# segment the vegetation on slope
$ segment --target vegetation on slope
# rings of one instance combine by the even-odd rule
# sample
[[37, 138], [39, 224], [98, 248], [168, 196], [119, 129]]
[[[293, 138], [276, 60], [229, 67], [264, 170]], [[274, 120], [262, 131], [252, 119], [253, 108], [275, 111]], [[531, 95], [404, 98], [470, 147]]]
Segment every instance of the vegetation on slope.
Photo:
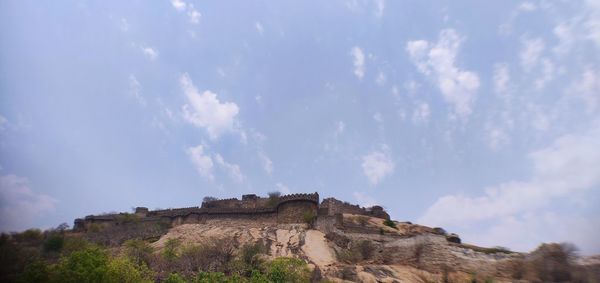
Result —
[[238, 248], [232, 238], [212, 238], [202, 245], [186, 245], [171, 239], [160, 253], [144, 240], [130, 240], [118, 247], [108, 247], [92, 243], [79, 236], [70, 235], [63, 230], [54, 230], [43, 232], [39, 230], [29, 230], [21, 233], [5, 234], [0, 235], [0, 282], [158, 282], [255, 282], [259, 283], [276, 282], [310, 282], [311, 271], [303, 260], [291, 258], [282, 258], [268, 259], [264, 254], [267, 248], [261, 243], [249, 244]]

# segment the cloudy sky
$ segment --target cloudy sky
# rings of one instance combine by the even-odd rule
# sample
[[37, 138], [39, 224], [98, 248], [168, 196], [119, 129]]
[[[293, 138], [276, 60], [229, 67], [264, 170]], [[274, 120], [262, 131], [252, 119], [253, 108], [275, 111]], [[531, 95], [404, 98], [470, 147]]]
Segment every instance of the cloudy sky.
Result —
[[0, 231], [17, 230], [33, 227], [48, 228], [90, 214], [112, 211], [128, 211], [135, 206], [154, 208], [198, 206], [204, 196], [237, 197], [244, 193], [291, 192], [314, 192], [365, 205], [382, 204], [395, 219], [442, 227], [458, 234], [468, 243], [526, 251], [545, 241], [571, 241], [585, 254], [600, 253], [600, 72], [600, 1], [461, 1], [188, 1], [22, 1], [0, 1]]

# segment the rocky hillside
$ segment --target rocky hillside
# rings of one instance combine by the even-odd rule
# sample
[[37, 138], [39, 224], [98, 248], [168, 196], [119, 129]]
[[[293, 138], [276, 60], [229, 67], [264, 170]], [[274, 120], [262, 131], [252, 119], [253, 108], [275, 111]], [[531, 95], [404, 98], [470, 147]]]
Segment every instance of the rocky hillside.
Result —
[[[384, 224], [384, 219], [347, 214], [343, 214], [343, 224], [333, 228], [318, 224], [312, 229], [306, 224], [279, 224], [263, 225], [253, 222], [229, 220], [216, 220], [201, 224], [184, 224], [171, 229], [157, 241], [151, 244], [160, 252], [168, 242], [173, 240], [190, 245], [202, 245], [216, 238], [229, 237], [239, 246], [260, 243], [266, 247], [265, 253], [267, 257], [294, 257], [307, 261], [313, 273], [313, 280], [324, 280], [338, 282], [470, 282], [474, 280], [481, 282], [492, 280], [496, 282], [513, 282], [517, 279], [534, 282], [536, 274], [529, 274], [522, 268], [529, 255], [498, 249], [483, 248], [459, 243], [457, 236], [446, 235], [445, 231], [408, 223], [395, 222]], [[597, 273], [600, 266], [596, 262], [588, 266]]]

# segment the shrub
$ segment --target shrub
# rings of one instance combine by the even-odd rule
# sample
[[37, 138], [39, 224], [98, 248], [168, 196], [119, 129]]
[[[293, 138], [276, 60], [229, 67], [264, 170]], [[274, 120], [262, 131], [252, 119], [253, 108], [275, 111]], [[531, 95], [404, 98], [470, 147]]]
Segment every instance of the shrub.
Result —
[[397, 229], [396, 223], [394, 221], [390, 220], [387, 220], [387, 219], [382, 223], [385, 225], [392, 228]]
[[23, 242], [31, 244], [36, 244], [42, 241], [43, 239], [43, 235], [41, 230], [39, 229], [29, 229], [20, 233], [14, 233], [12, 236], [13, 239], [18, 242], [23, 243]]
[[162, 282], [167, 283], [187, 283], [187, 282], [183, 277], [176, 273], [172, 273]]
[[45, 252], [60, 252], [62, 249], [64, 245], [64, 236], [56, 233], [52, 233], [45, 239], [43, 247]]
[[137, 264], [143, 263], [148, 264], [151, 256], [154, 250], [152, 246], [151, 246], [145, 241], [138, 239], [132, 239], [134, 240], [129, 240], [125, 242], [126, 251], [126, 255], [130, 258]]
[[110, 261], [107, 267], [107, 274], [106, 276], [107, 282], [132, 283], [149, 283], [154, 282], [154, 275], [152, 271], [144, 264], [138, 264], [127, 258], [117, 258]]
[[256, 257], [256, 255], [266, 252], [266, 248], [262, 242], [256, 242], [258, 243], [244, 245], [241, 249], [241, 257], [244, 263], [249, 266], [253, 269], [258, 267]]
[[[234, 240], [230, 237], [226, 237], [224, 238], [211, 238], [202, 245], [184, 247], [176, 259], [174, 258], [171, 260], [181, 275], [188, 276], [192, 276], [199, 271], [216, 272], [222, 272], [229, 273], [232, 267], [232, 263], [236, 249]], [[241, 268], [243, 272], [243, 267]]]
[[84, 250], [73, 252], [68, 256], [62, 258], [56, 266], [52, 276], [55, 282], [73, 283], [88, 282], [101, 282], [105, 280], [107, 271], [108, 257], [107, 253], [103, 250], [97, 247], [91, 247]]
[[275, 283], [292, 282], [309, 282], [311, 273], [306, 263], [300, 259], [281, 257], [275, 259], [267, 264], [266, 268], [266, 276], [269, 281]]
[[276, 205], [278, 202], [281, 195], [281, 193], [277, 191], [273, 192], [269, 192], [268, 194], [268, 198], [267, 205], [272, 207]]
[[193, 282], [196, 283], [224, 283], [229, 281], [223, 272], [199, 272], [197, 276], [194, 280]]
[[73, 252], [83, 250], [87, 248], [91, 245], [85, 238], [79, 237], [72, 237], [66, 236], [68, 237], [64, 237], [64, 241], [62, 250], [62, 254], [64, 255], [68, 255], [72, 253]]
[[169, 261], [171, 261], [177, 258], [178, 256], [178, 250], [180, 245], [180, 241], [176, 239], [168, 239], [165, 243], [162, 253], [163, 258], [164, 258]]
[[306, 211], [303, 215], [303, 219], [305, 223], [307, 223], [310, 228], [313, 228], [317, 217], [316, 213], [312, 211]]
[[50, 275], [48, 265], [44, 261], [40, 259], [36, 259], [28, 264], [25, 268], [23, 272], [19, 277], [19, 282], [48, 282]]
[[528, 279], [532, 281], [555, 282], [560, 282], [571, 281], [571, 277], [573, 262], [576, 257], [576, 248], [574, 245], [565, 243], [561, 244], [553, 243], [548, 244], [542, 244], [526, 258], [528, 270], [526, 271]]

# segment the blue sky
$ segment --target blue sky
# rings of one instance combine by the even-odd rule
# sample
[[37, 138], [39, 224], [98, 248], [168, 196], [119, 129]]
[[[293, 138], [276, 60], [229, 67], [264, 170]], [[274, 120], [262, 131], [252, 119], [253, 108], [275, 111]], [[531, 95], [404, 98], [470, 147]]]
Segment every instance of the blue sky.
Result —
[[0, 228], [5, 231], [37, 227], [49, 228], [85, 215], [111, 211], [128, 211], [135, 206], [154, 208], [197, 206], [204, 196], [237, 197], [245, 193], [314, 192], [365, 205], [382, 204], [395, 219], [442, 227], [461, 236], [465, 242], [528, 251], [541, 242], [570, 241], [579, 246], [583, 254], [600, 253], [600, 134], [600, 3], [596, 1], [327, 1], [178, 1], [4, 1], [0, 2]]

